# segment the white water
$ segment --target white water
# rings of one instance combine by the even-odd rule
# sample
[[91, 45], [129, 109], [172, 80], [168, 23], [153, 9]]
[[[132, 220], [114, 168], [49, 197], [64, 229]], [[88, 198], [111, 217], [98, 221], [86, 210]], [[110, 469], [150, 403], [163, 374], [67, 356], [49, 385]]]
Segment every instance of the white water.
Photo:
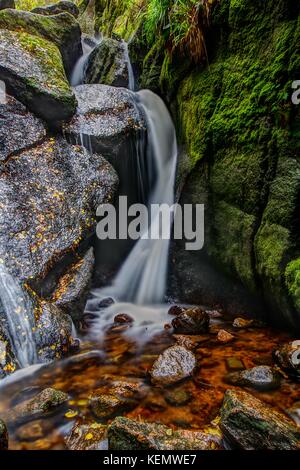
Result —
[[102, 38], [91, 38], [91, 39], [94, 43], [93, 45], [89, 44], [85, 39], [82, 39], [82, 44], [83, 54], [78, 60], [73, 70], [72, 75], [70, 80], [71, 86], [76, 86], [83, 83], [84, 74], [86, 65], [89, 57], [91, 53], [94, 49], [100, 42]]
[[0, 298], [6, 317], [10, 342], [18, 363], [21, 368], [31, 365], [37, 362], [37, 354], [32, 329], [34, 325], [34, 320], [32, 317], [32, 308], [26, 295], [22, 288], [9, 273], [3, 264], [0, 264]]
[[128, 43], [124, 41], [122, 41], [124, 49], [124, 58], [127, 65], [128, 77], [128, 89], [134, 91], [135, 89], [135, 82], [133, 70], [129, 55], [128, 47]]
[[[119, 313], [128, 313], [134, 320], [133, 326], [128, 330], [128, 334], [142, 341], [148, 336], [163, 330], [163, 326], [170, 318], [167, 314], [168, 306], [163, 304], [166, 287], [168, 260], [169, 244], [171, 224], [167, 227], [163, 226], [163, 234], [168, 232], [169, 236], [163, 239], [140, 238], [134, 246], [113, 282], [111, 286], [93, 291], [93, 298], [88, 301], [85, 311], [98, 314], [93, 327], [93, 333], [98, 339], [112, 323], [115, 315]], [[177, 146], [175, 129], [169, 113], [164, 103], [157, 95], [147, 90], [143, 90], [135, 94], [138, 103], [146, 118], [148, 133], [148, 153], [147, 158], [153, 158], [156, 171], [156, 182], [148, 203], [160, 204], [165, 203], [171, 206], [174, 202], [174, 187], [177, 156]], [[156, 210], [151, 220], [149, 231], [156, 231], [161, 234], [159, 210]], [[106, 297], [113, 297], [117, 302], [108, 308], [97, 311], [97, 302]]]

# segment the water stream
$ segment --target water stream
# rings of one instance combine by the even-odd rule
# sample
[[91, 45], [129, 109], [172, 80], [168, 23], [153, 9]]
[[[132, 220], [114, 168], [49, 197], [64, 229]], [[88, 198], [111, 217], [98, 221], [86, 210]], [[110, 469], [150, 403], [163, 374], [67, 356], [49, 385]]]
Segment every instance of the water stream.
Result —
[[20, 284], [12, 277], [3, 264], [0, 264], [0, 297], [8, 327], [10, 343], [20, 368], [24, 368], [37, 362], [37, 352], [32, 330], [34, 323], [31, 301], [27, 297]]

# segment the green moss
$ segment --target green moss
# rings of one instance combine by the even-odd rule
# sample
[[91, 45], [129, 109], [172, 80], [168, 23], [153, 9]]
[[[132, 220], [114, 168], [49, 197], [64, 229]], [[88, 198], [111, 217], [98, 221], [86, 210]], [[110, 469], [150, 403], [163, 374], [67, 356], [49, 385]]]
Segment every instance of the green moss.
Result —
[[[48, 41], [26, 33], [18, 33], [17, 40], [23, 49], [39, 59], [39, 64], [41, 65], [47, 81], [47, 86], [54, 95], [65, 93], [65, 98], [68, 102], [70, 99], [73, 103], [74, 98], [71, 92], [63, 67], [60, 53], [56, 46]], [[36, 81], [32, 77], [33, 82]]]
[[300, 309], [300, 258], [297, 259], [292, 261], [287, 265], [285, 272], [285, 280], [289, 293], [293, 299], [296, 306], [299, 311]]

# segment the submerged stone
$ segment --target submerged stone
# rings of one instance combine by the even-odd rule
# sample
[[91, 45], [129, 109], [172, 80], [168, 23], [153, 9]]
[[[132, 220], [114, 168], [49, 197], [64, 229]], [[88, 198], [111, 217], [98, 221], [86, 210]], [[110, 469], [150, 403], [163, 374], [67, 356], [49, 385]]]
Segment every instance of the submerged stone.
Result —
[[36, 418], [37, 416], [52, 412], [53, 411], [68, 401], [69, 397], [66, 393], [52, 388], [47, 388], [30, 399], [21, 403], [17, 405], [6, 413], [7, 418], [8, 422], [15, 422], [31, 420]]
[[71, 431], [65, 438], [65, 442], [67, 449], [72, 450], [104, 450], [106, 446], [106, 426], [103, 425], [96, 422], [87, 423], [83, 422], [76, 422], [73, 427]]
[[204, 429], [199, 431], [179, 430], [174, 430], [164, 425], [153, 423], [142, 422], [123, 417], [117, 417], [108, 428], [108, 445], [110, 450], [206, 450], [214, 450], [222, 447], [220, 433], [217, 428]]
[[217, 340], [221, 343], [228, 343], [234, 340], [235, 337], [232, 334], [225, 330], [221, 329], [220, 331], [219, 329], [217, 336]]
[[300, 428], [289, 418], [280, 412], [272, 408], [248, 393], [241, 391], [226, 390], [223, 403], [221, 410], [221, 419], [220, 426], [225, 436], [234, 446], [247, 450], [300, 450]]
[[154, 363], [150, 371], [151, 379], [154, 384], [163, 385], [169, 385], [191, 376], [196, 368], [196, 359], [193, 353], [182, 346], [176, 345], [165, 350], [157, 359]]
[[186, 404], [190, 401], [192, 397], [191, 393], [183, 389], [176, 389], [174, 390], [170, 390], [165, 393], [165, 398], [167, 402], [168, 403], [173, 406], [182, 406]]
[[244, 370], [240, 372], [229, 373], [226, 377], [226, 382], [235, 385], [251, 387], [257, 390], [262, 391], [272, 390], [278, 388], [280, 385], [280, 377], [276, 370], [271, 367], [262, 365], [253, 368]]
[[53, 125], [63, 120], [71, 118], [75, 111], [76, 107], [76, 99], [68, 83], [63, 66], [60, 53], [57, 47], [48, 41], [39, 37], [22, 32], [16, 32], [2, 29], [0, 32], [0, 80], [5, 81], [7, 92], [19, 100], [37, 115]]

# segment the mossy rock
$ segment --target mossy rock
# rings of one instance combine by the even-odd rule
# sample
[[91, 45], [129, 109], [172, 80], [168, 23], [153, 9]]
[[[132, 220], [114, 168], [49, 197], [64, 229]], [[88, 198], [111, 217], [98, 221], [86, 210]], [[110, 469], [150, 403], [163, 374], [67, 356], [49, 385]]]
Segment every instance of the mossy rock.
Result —
[[65, 74], [60, 53], [55, 45], [44, 39], [22, 32], [14, 32], [6, 30], [0, 30], [0, 79], [6, 83], [7, 91], [28, 107], [31, 111], [51, 124], [55, 125], [62, 120], [70, 119], [75, 112], [77, 103], [74, 95], [70, 87]]
[[61, 13], [54, 16], [45, 16], [35, 13], [9, 9], [0, 12], [0, 29], [6, 29], [11, 31], [24, 32], [40, 37], [52, 42], [57, 46], [61, 53], [66, 73], [70, 75], [73, 68], [76, 62], [82, 53], [81, 38], [81, 31], [78, 23], [70, 13]]

